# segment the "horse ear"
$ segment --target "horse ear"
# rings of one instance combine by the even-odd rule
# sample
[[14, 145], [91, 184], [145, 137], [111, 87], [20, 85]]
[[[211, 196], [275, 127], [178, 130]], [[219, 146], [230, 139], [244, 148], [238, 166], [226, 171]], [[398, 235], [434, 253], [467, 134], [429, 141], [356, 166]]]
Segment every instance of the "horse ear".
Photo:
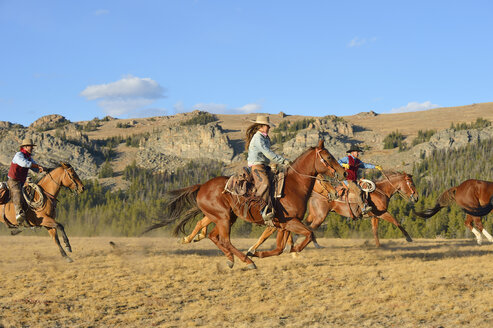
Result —
[[319, 139], [319, 141], [317, 147], [317, 148], [322, 149], [324, 148], [324, 139]]

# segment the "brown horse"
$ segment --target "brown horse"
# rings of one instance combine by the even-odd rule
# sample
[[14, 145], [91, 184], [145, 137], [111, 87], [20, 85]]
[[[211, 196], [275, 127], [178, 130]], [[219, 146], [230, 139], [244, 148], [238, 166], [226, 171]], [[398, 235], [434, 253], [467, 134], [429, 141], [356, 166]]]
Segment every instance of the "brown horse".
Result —
[[[454, 202], [461, 207], [466, 214], [465, 225], [475, 234], [478, 245], [482, 245], [482, 233], [491, 242], [493, 242], [493, 237], [483, 227], [481, 217], [489, 214], [493, 208], [493, 182], [471, 179], [465, 181], [458, 186], [450, 188], [440, 195], [434, 207], [420, 212], [414, 212], [419, 216], [425, 218], [429, 218], [438, 212], [441, 208], [450, 206]], [[473, 221], [478, 230], [472, 226]]]
[[[216, 225], [208, 236], [225, 255], [228, 259], [227, 263], [230, 268], [234, 266], [234, 254], [250, 268], [257, 268], [252, 260], [233, 246], [230, 240], [230, 233], [231, 227], [238, 217], [253, 223], [265, 225], [260, 213], [260, 207], [253, 205], [249, 208], [245, 208], [245, 199], [223, 192], [228, 178], [223, 176], [214, 178], [201, 185], [196, 185], [170, 192], [173, 197], [168, 204], [170, 217], [148, 228], [146, 232], [156, 228], [161, 227], [181, 219], [178, 225], [182, 227], [201, 212]], [[324, 143], [321, 139], [317, 146], [309, 149], [297, 158], [289, 168], [286, 173], [283, 197], [274, 205], [276, 214], [274, 222], [276, 227], [280, 229], [277, 240], [277, 247], [273, 251], [257, 252], [253, 256], [265, 257], [282, 254], [288, 235], [287, 231], [305, 235], [305, 240], [292, 249], [299, 253], [312, 239], [313, 233], [301, 221], [306, 210], [308, 198], [311, 193], [317, 174], [324, 174], [329, 173], [342, 180], [346, 173], [336, 160], [324, 147]]]
[[[402, 226], [391, 214], [387, 212], [389, 201], [394, 194], [398, 193], [414, 202], [418, 200], [418, 196], [411, 175], [404, 173], [398, 173], [392, 172], [375, 182], [376, 188], [374, 191], [369, 193], [369, 198], [368, 203], [374, 208], [366, 215], [371, 216], [372, 228], [377, 248], [380, 247], [378, 235], [378, 229], [379, 219], [383, 219], [397, 226], [402, 232], [409, 243], [413, 241], [407, 232]], [[308, 204], [309, 210], [309, 214], [306, 220], [310, 223], [310, 228], [315, 231], [323, 222], [331, 210], [343, 216], [352, 217], [353, 211], [348, 203], [342, 200], [330, 200], [326, 197], [322, 195], [322, 191], [328, 189], [328, 185], [324, 187], [322, 181], [316, 181], [314, 190]], [[263, 233], [255, 245], [248, 250], [247, 254], [251, 254], [276, 230], [268, 227]], [[321, 248], [314, 238], [313, 242], [316, 248]]]
[[[29, 226], [34, 227], [45, 227], [59, 248], [61, 255], [69, 262], [73, 261], [66, 253], [60, 244], [56, 229], [60, 229], [66, 247], [69, 252], [72, 252], [71, 246], [62, 224], [55, 220], [56, 215], [56, 211], [57, 196], [61, 187], [66, 187], [77, 193], [84, 192], [84, 187], [80, 179], [73, 168], [67, 163], [61, 163], [60, 166], [48, 172], [37, 184], [41, 189], [42, 199], [37, 194], [33, 201], [40, 204], [35, 208], [29, 208], [26, 212], [26, 221]], [[12, 229], [12, 235], [20, 233], [24, 228], [17, 225], [14, 206], [11, 200], [6, 204], [0, 206], [0, 221], [5, 223], [8, 228]]]

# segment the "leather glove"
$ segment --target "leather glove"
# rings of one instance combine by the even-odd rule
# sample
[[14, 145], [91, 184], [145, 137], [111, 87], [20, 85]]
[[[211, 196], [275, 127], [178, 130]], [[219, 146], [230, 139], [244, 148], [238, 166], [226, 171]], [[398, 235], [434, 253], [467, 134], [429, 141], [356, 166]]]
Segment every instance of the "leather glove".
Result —
[[375, 168], [380, 171], [384, 170], [383, 169], [381, 166], [377, 165], [376, 164]]
[[340, 165], [345, 169], [349, 169], [350, 165], [349, 167], [349, 164], [344, 163]]

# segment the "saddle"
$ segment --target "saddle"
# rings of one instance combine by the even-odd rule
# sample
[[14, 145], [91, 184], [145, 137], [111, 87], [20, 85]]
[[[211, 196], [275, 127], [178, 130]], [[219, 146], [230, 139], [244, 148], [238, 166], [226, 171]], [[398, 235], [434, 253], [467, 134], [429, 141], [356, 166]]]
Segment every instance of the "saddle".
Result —
[[0, 205], [3, 205], [8, 203], [10, 199], [10, 192], [8, 186], [6, 182], [0, 182]]
[[[223, 193], [226, 192], [230, 193], [235, 196], [239, 196], [250, 197], [256, 195], [256, 189], [254, 183], [253, 177], [251, 173], [251, 169], [248, 167], [242, 167], [238, 172], [230, 177], [227, 182], [224, 189]], [[276, 199], [283, 197], [283, 191], [285, 176], [285, 170], [280, 170], [276, 172], [269, 171], [269, 177], [271, 188], [271, 192], [272, 196]]]

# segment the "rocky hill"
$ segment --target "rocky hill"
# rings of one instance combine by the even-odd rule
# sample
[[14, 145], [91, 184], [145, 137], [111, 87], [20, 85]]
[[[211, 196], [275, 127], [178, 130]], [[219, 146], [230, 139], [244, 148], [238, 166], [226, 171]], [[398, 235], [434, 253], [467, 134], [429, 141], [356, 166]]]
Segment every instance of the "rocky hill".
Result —
[[[171, 171], [193, 160], [220, 161], [230, 168], [245, 164], [244, 143], [243, 138], [246, 129], [257, 114], [233, 115], [215, 115], [197, 111], [170, 116], [136, 119], [116, 119], [109, 117], [81, 122], [71, 122], [62, 116], [54, 114], [42, 117], [27, 127], [0, 121], [0, 165], [7, 168], [22, 139], [29, 136], [38, 145], [35, 149], [35, 160], [46, 166], [54, 166], [61, 160], [71, 162], [82, 178], [98, 178], [104, 163], [109, 163], [113, 170], [113, 176], [100, 180], [113, 187], [124, 188], [120, 174], [126, 166], [134, 162], [139, 166], [158, 171]], [[335, 157], [342, 157], [351, 144], [358, 144], [366, 150], [362, 157], [364, 161], [381, 164], [384, 168], [409, 170], [413, 164], [434, 150], [459, 147], [478, 140], [493, 138], [493, 127], [451, 129], [452, 124], [466, 123], [470, 124], [479, 118], [493, 122], [493, 102], [466, 106], [434, 109], [420, 112], [396, 114], [378, 114], [370, 111], [351, 116], [337, 117], [329, 115], [324, 117], [292, 116], [281, 113], [270, 116], [270, 120], [277, 126], [270, 131], [277, 152], [292, 160], [308, 147], [315, 145], [319, 138], [324, 138], [328, 149]], [[384, 149], [384, 139], [392, 132], [401, 133], [407, 148]], [[419, 131], [435, 130], [434, 134], [427, 141], [411, 146]]]

